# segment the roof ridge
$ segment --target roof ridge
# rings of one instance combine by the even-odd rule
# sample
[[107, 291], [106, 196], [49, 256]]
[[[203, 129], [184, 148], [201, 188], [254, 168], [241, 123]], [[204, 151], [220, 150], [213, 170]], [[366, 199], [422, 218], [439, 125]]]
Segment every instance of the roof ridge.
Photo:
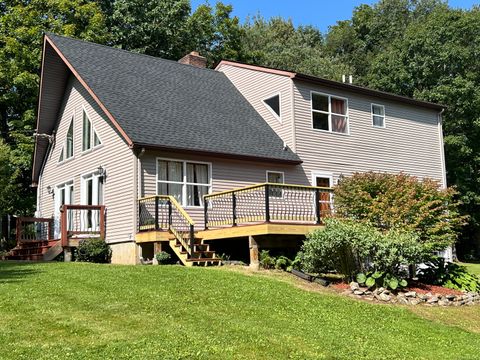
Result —
[[163, 58], [161, 57], [135, 52], [131, 50], [122, 49], [117, 47], [85, 40], [86, 39], [80, 39], [62, 35], [59, 35], [52, 32], [44, 32], [44, 34], [48, 36], [52, 36], [74, 41], [84, 43], [91, 45], [121, 52], [126, 53], [131, 55], [145, 57], [165, 62], [169, 62], [173, 64], [177, 64], [183, 66], [201, 70], [205, 70], [219, 74], [223, 74], [223, 73], [214, 69], [205, 67], [205, 68], [196, 67], [188, 64], [181, 63], [175, 60]]

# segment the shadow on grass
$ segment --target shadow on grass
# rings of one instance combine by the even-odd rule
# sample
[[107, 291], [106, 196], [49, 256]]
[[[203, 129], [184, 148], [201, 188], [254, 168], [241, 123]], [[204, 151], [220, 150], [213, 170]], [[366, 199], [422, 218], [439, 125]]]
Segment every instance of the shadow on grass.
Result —
[[32, 263], [25, 263], [9, 261], [0, 261], [0, 284], [5, 283], [10, 283], [23, 281], [27, 277], [38, 273], [42, 271], [33, 265], [32, 267]]

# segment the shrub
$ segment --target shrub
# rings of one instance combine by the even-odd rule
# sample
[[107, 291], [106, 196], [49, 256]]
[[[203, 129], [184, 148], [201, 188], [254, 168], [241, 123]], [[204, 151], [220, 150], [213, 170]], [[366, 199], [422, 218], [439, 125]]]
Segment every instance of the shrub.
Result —
[[420, 241], [430, 244], [432, 250], [442, 250], [451, 245], [456, 241], [460, 227], [465, 223], [466, 218], [461, 216], [458, 210], [459, 202], [454, 200], [457, 193], [454, 189], [440, 189], [438, 182], [430, 179], [424, 179], [420, 181], [415, 177], [402, 173], [396, 175], [384, 173], [366, 172], [368, 173], [356, 173], [349, 177], [342, 178], [334, 189], [336, 216], [368, 222], [384, 232], [393, 229], [418, 232]]
[[158, 263], [158, 264], [163, 265], [170, 263], [171, 259], [171, 255], [168, 253], [164, 251], [160, 251], [162, 252], [158, 252], [155, 256]]
[[109, 246], [103, 239], [97, 238], [88, 238], [80, 241], [76, 253], [76, 260], [79, 261], [98, 263], [109, 263], [111, 259], [111, 250]]
[[383, 233], [370, 224], [356, 221], [331, 218], [326, 220], [326, 226], [324, 230], [318, 230], [307, 235], [307, 239], [302, 246], [301, 257], [302, 268], [306, 271], [319, 273], [333, 271], [343, 274], [347, 279], [354, 279], [358, 273], [373, 272], [379, 272], [390, 278], [394, 277], [401, 280], [406, 277], [406, 269], [408, 265], [425, 261], [430, 255], [430, 248], [419, 242], [415, 233], [393, 230]]
[[260, 266], [265, 269], [270, 269], [274, 267], [275, 265], [275, 260], [270, 254], [268, 250], [262, 250], [260, 253], [259, 260]]
[[477, 276], [468, 272], [467, 268], [458, 264], [452, 263], [446, 263], [444, 259], [440, 257], [436, 257], [426, 263], [426, 267], [419, 270], [419, 279], [427, 284], [440, 285], [448, 288], [473, 292], [480, 292], [480, 278]]

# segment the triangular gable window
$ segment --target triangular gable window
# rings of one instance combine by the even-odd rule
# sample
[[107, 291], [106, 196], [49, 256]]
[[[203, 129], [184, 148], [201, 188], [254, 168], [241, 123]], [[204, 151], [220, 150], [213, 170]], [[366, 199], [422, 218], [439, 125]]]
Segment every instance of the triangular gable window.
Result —
[[86, 151], [91, 149], [96, 146], [101, 145], [101, 141], [92, 125], [92, 123], [84, 108], [83, 113], [83, 123], [82, 130], [83, 128], [82, 137], [82, 151]]
[[263, 100], [263, 101], [267, 107], [272, 113], [276, 118], [280, 120], [281, 116], [280, 105], [280, 94], [278, 94], [273, 96]]
[[69, 128], [68, 129], [67, 135], [64, 146], [62, 148], [60, 155], [59, 162], [61, 162], [68, 159], [73, 157], [74, 153], [74, 148], [73, 127], [73, 117], [72, 117]]

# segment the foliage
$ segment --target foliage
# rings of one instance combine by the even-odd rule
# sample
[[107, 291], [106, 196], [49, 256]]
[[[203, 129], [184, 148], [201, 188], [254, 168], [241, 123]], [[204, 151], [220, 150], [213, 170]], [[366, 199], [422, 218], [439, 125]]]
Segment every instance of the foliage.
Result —
[[473, 292], [480, 292], [480, 277], [474, 274], [470, 273], [466, 267], [455, 263], [446, 263], [443, 258], [439, 257], [433, 259], [425, 264], [426, 267], [420, 269], [419, 274], [419, 279], [425, 283], [444, 286], [448, 288]]
[[430, 256], [430, 247], [422, 244], [414, 233], [392, 230], [385, 233], [380, 231], [370, 224], [355, 221], [332, 218], [326, 220], [326, 226], [324, 230], [318, 230], [308, 234], [307, 238], [302, 247], [301, 258], [302, 266], [306, 271], [320, 273], [335, 271], [352, 280], [358, 273], [367, 272], [380, 272], [384, 278], [394, 278], [402, 279], [406, 276], [405, 269], [408, 265], [422, 262]]
[[76, 256], [76, 260], [81, 262], [104, 263], [109, 263], [111, 259], [111, 251], [110, 247], [103, 239], [97, 238], [91, 238], [87, 239], [80, 240], [79, 244], [77, 248]]
[[473, 249], [480, 257], [480, 179], [478, 175], [480, 146], [480, 65], [478, 61], [480, 24], [480, 9], [477, 5], [468, 10], [450, 8], [445, 1], [431, 0], [384, 0], [370, 5], [362, 5], [356, 8], [350, 20], [340, 22], [330, 28], [326, 40], [326, 49], [331, 56], [337, 57], [353, 70], [354, 79], [358, 84], [423, 100], [438, 102], [447, 105], [443, 118], [443, 123], [448, 183], [456, 186], [460, 194], [461, 212], [470, 216], [469, 226], [465, 227], [458, 248], [460, 256]]
[[274, 267], [275, 265], [275, 260], [271, 255], [270, 257], [270, 252], [267, 250], [262, 250], [259, 255], [259, 258], [260, 266], [265, 269], [270, 269]]
[[365, 173], [356, 173], [349, 177], [342, 178], [334, 189], [336, 214], [341, 217], [368, 222], [372, 224], [378, 229], [385, 231], [392, 229], [401, 229], [407, 231], [415, 231], [419, 236], [420, 241], [430, 246], [434, 250], [442, 250], [456, 241], [459, 229], [466, 219], [459, 214], [458, 208], [459, 204], [454, 198], [456, 191], [452, 188], [440, 189], [437, 182], [427, 178], [420, 181], [415, 177], [403, 173], [395, 174], [369, 172]]
[[380, 288], [380, 287], [389, 288], [393, 290], [406, 287], [408, 284], [407, 280], [397, 275], [392, 275], [392, 274], [379, 271], [369, 271], [371, 272], [357, 274], [356, 279], [359, 284], [366, 286], [369, 288], [375, 287]]
[[306, 73], [329, 78], [340, 81], [342, 74], [350, 73], [349, 68], [333, 57], [326, 55], [323, 34], [313, 26], [294, 26], [292, 20], [287, 20], [277, 17], [266, 20], [259, 15], [247, 22], [243, 27], [245, 34], [242, 40], [243, 54], [248, 62], [260, 65]]
[[[65, 344], [68, 344], [69, 359], [178, 359], [320, 359], [442, 359], [446, 360], [478, 358], [480, 314], [477, 307], [459, 307], [446, 309], [438, 307], [415, 306], [408, 309], [391, 306], [382, 306], [356, 301], [331, 292], [307, 291], [296, 281], [264, 273], [260, 275], [236, 269], [221, 268], [146, 266], [106, 266], [83, 263], [22, 263], [0, 262], [0, 328], [1, 359], [61, 359], [66, 357]], [[46, 334], [59, 334], [50, 338], [46, 347]], [[162, 316], [155, 316], [161, 308]], [[378, 344], [386, 344], [380, 350]], [[251, 346], [260, 343], [266, 346]]]
[[171, 259], [171, 255], [168, 253], [164, 251], [159, 251], [155, 256], [157, 261], [159, 265], [164, 265], [170, 263]]
[[0, 214], [11, 213], [22, 215], [31, 214], [34, 204], [34, 199], [31, 187], [31, 162], [33, 147], [33, 133], [35, 126], [35, 115], [39, 82], [39, 72], [43, 32], [48, 31], [103, 43], [107, 37], [104, 21], [104, 17], [95, 1], [81, 0], [52, 0], [48, 2], [37, 0], [35, 1], [7, 1], [0, 4], [0, 137], [5, 143], [0, 145], [0, 156], [3, 160], [8, 155], [10, 163], [6, 169], [2, 167], [0, 184], [8, 183], [0, 191], [7, 190], [11, 197], [6, 201], [0, 197]]
[[261, 250], [259, 258], [260, 266], [264, 269], [272, 269], [274, 268], [278, 270], [291, 271], [292, 266], [297, 263], [291, 261], [288, 257], [281, 255], [276, 257], [271, 255], [269, 250]]

